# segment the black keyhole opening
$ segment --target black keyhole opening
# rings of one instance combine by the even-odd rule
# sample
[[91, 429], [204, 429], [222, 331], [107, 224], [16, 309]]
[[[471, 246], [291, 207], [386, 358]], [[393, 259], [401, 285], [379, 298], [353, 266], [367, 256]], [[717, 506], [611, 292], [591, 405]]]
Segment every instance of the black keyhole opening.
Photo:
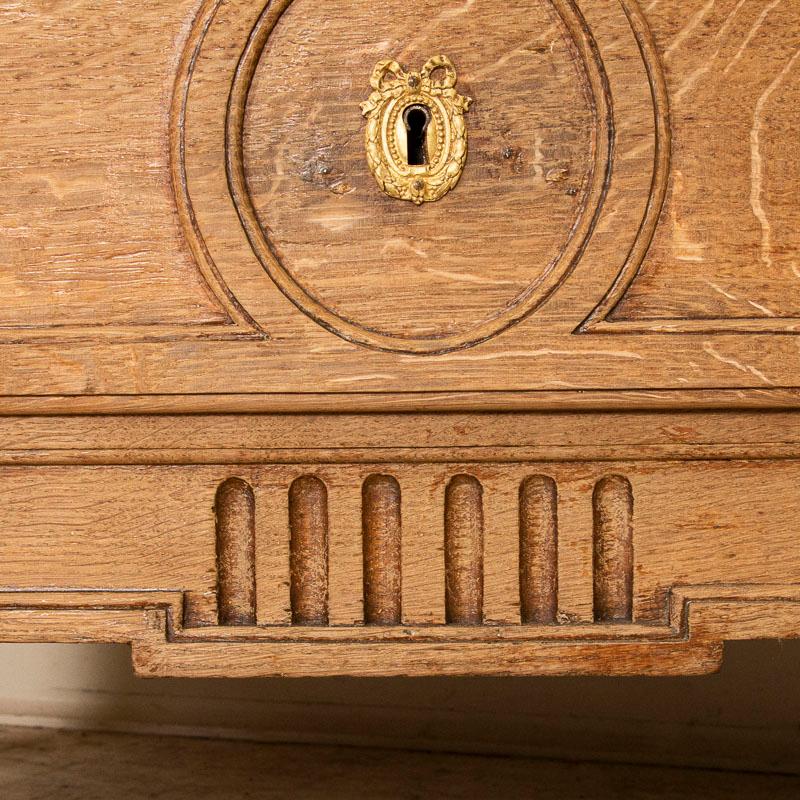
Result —
[[408, 165], [413, 166], [427, 165], [426, 133], [431, 117], [429, 109], [425, 105], [413, 105], [406, 109], [403, 115], [406, 129], [407, 137]]

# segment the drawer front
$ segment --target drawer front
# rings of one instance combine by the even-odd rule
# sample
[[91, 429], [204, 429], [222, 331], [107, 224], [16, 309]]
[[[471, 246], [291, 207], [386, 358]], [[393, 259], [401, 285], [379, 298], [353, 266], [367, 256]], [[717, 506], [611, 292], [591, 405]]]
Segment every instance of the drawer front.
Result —
[[[422, 0], [375, 5], [368, 2], [185, 0], [133, 9], [113, 3], [34, 3], [0, 9], [11, 81], [4, 85], [6, 196], [2, 223], [7, 257], [0, 333], [8, 359], [2, 375], [5, 394], [336, 393], [340, 409], [353, 393], [612, 390], [771, 389], [796, 385], [797, 363], [799, 213], [793, 190], [800, 179], [796, 37], [800, 12], [792, 3], [766, 7], [688, 0], [644, 9], [636, 0], [516, 0], [507, 3]], [[455, 160], [456, 183], [436, 201], [417, 204], [393, 197], [374, 177], [364, 111], [376, 65], [396, 59], [402, 77], [390, 72], [380, 84], [393, 99], [434, 97], [409, 90], [407, 80], [441, 56], [453, 67], [429, 75], [439, 106], [429, 131], [440, 131], [443, 165]], [[406, 135], [396, 113], [390, 139], [400, 148]]]

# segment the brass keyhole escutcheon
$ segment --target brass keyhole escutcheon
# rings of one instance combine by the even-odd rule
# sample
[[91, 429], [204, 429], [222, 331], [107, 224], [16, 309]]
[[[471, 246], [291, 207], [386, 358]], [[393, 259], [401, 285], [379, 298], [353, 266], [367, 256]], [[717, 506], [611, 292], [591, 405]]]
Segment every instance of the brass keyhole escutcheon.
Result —
[[361, 104], [362, 114], [368, 120], [365, 138], [368, 165], [380, 188], [391, 197], [411, 201], [418, 205], [440, 199], [459, 182], [467, 157], [467, 132], [464, 116], [473, 100], [456, 92], [457, 73], [453, 64], [446, 56], [435, 56], [428, 61], [419, 72], [408, 72], [395, 61], [385, 60], [377, 64], [371, 77], [372, 93], [367, 101]]

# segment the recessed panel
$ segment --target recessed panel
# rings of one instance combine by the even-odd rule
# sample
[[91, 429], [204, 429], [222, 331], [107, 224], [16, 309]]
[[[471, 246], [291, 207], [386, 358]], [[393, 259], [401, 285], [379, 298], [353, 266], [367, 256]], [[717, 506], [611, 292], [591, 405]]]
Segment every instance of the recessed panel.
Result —
[[[597, 116], [587, 71], [562, 10], [549, 1], [516, 0], [502, 5], [486, 0], [467, 4], [434, 0], [389, 3], [378, 10], [365, 4], [295, 0], [282, 16], [266, 42], [250, 88], [243, 131], [245, 175], [255, 211], [275, 257], [301, 291], [343, 319], [391, 338], [430, 339], [463, 335], [522, 301], [551, 271], [562, 267], [561, 259], [584, 213], [593, 178]], [[370, 94], [369, 80], [377, 61], [389, 57], [416, 71], [438, 53], [449, 57], [458, 72], [457, 91], [474, 99], [465, 120], [469, 138], [468, 158], [459, 184], [440, 200], [419, 207], [382, 193], [370, 173], [364, 146], [364, 125], [359, 106]]]

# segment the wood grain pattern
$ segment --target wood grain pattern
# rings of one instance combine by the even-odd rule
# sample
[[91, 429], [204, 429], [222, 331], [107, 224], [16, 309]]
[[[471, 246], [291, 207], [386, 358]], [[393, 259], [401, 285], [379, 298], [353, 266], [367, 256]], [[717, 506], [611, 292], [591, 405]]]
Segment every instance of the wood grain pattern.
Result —
[[[156, 14], [130, 14], [127, 8], [114, 4], [78, 4], [35, 0], [24, 7], [5, 3], [0, 11], [3, 34], [3, 136], [0, 143], [7, 200], [1, 216], [3, 266], [1, 291], [4, 297], [0, 325], [30, 328], [119, 325], [146, 326], [223, 323], [226, 315], [211, 296], [184, 245], [171, 194], [166, 149], [167, 121], [163, 113], [175, 64], [175, 40], [182, 37], [195, 0], [171, 3]], [[26, 42], [31, 60], [26, 63], [15, 43]], [[138, 51], [132, 42], [148, 43]], [[120, 59], [128, 66], [121, 72]]]
[[557, 486], [554, 480], [548, 476], [531, 476], [523, 481], [520, 487], [519, 510], [520, 548], [519, 571], [521, 618], [523, 624], [543, 624], [556, 622], [558, 607], [558, 506]]
[[292, 623], [298, 625], [326, 625], [328, 621], [328, 499], [326, 485], [316, 476], [303, 476], [296, 479], [290, 487], [288, 503], [291, 535], [290, 556]]
[[633, 494], [630, 481], [622, 476], [609, 476], [598, 482], [593, 492], [594, 530], [594, 554], [593, 561], [594, 583], [594, 615], [597, 622], [632, 622], [634, 553], [633, 546]]
[[[26, 109], [19, 125], [7, 125], [4, 158], [9, 179], [7, 326], [0, 329], [6, 359], [0, 390], [10, 395], [297, 393], [333, 392], [327, 409], [364, 402], [364, 388], [376, 396], [397, 391], [452, 392], [521, 391], [555, 390], [793, 387], [796, 380], [793, 254], [794, 209], [773, 174], [790, 179], [799, 161], [793, 143], [781, 147], [782, 121], [792, 122], [793, 55], [794, 10], [781, 3], [761, 9], [723, 0], [708, 8], [696, 0], [644, 9], [633, 0], [618, 5], [582, 0], [575, 5], [586, 24], [583, 34], [568, 26], [570, 3], [530, 0], [517, 31], [496, 54], [472, 46], [470, 30], [498, 43], [517, 5], [501, 14], [490, 4], [450, 1], [430, 11], [439, 32], [457, 52], [478, 95], [473, 154], [462, 192], [412, 218], [416, 241], [442, 242], [447, 223], [484, 211], [456, 242], [470, 241], [468, 260], [505, 225], [516, 236], [541, 236], [566, 202], [561, 170], [580, 161], [570, 147], [581, 107], [600, 119], [604, 94], [613, 100], [611, 167], [600, 215], [571, 275], [536, 313], [467, 353], [417, 361], [351, 346], [296, 312], [258, 262], [229, 196], [224, 127], [236, 68], [262, 9], [257, 3], [209, 1], [172, 7], [166, 19], [156, 6], [129, 19], [114, 5], [81, 3], [56, 36], [52, 8], [35, 4], [24, 17], [8, 8], [10, 42], [40, 37], [46, 77], [9, 84], [9, 108]], [[351, 131], [342, 101], [321, 102], [324, 91], [361, 94], [360, 63], [375, 64], [369, 42], [401, 52], [428, 45], [406, 22], [428, 5], [404, 6], [385, 17], [386, 36], [377, 42], [369, 29], [360, 48], [342, 46], [366, 17], [359, 3], [351, 4], [329, 40], [320, 39], [314, 1], [271, 4], [285, 14], [262, 58], [252, 64], [253, 88], [241, 110], [249, 121], [274, 119], [248, 138], [247, 181], [282, 192], [347, 223], [359, 190], [338, 195], [328, 187], [363, 166], [354, 149], [362, 121]], [[525, 248], [493, 248], [478, 272], [426, 264], [410, 246], [386, 254], [393, 266], [370, 279], [353, 259], [331, 271], [324, 246], [303, 261], [309, 290], [376, 332], [438, 336], [473, 325], [485, 310], [502, 308], [539, 256], [527, 260], [509, 286], [484, 282]], [[104, 208], [52, 200], [41, 214], [70, 213], [70, 230], [30, 223], [26, 189], [31, 173], [44, 174], [53, 185], [102, 185]], [[113, 72], [91, 47], [92, 26], [113, 31], [114, 41], [137, 41], [136, 52], [117, 54]], [[67, 267], [29, 268], [37, 254], [55, 247], [70, 270], [69, 291], [55, 296], [51, 285]], [[333, 54], [348, 53], [325, 80], [304, 80], [301, 67]], [[523, 215], [512, 200], [527, 180], [537, 203], [531, 226], [512, 228]], [[136, 249], [129, 270], [117, 269], [115, 246], [152, 237], [154, 250]], [[99, 109], [112, 108], [108, 124], [94, 125], [90, 139], [80, 138], [77, 119], [94, 119]], [[687, 225], [703, 250], [702, 262], [681, 261]], [[47, 161], [36, 149], [45, 138], [63, 142], [67, 158]], [[596, 308], [606, 317], [590, 331], [619, 336], [572, 335]], [[350, 155], [338, 165], [318, 159], [305, 182], [305, 164], [339, 147]], [[724, 130], [730, 146], [709, 153], [706, 129]], [[264, 93], [261, 78], [274, 64], [287, 75]], [[509, 211], [486, 215], [486, 198], [509, 198]], [[135, 140], [124, 132], [144, 118], [159, 121]], [[293, 25], [307, 50], [294, 52], [284, 37]], [[104, 238], [93, 233], [106, 212], [116, 221]], [[66, 87], [56, 114], [46, 112], [55, 87]], [[374, 233], [377, 217], [368, 213], [369, 223], [355, 226], [356, 236]], [[270, 138], [291, 128], [294, 136], [273, 149]], [[513, 152], [496, 164], [498, 136]], [[589, 150], [596, 160], [603, 149], [597, 129]], [[138, 178], [158, 173], [156, 194]], [[694, 103], [703, 106], [703, 124], [695, 124]], [[93, 170], [113, 157], [116, 170]], [[630, 287], [630, 299], [606, 316]], [[736, 124], [727, 124], [731, 107], [738, 107]], [[319, 236], [337, 231], [312, 223]], [[299, 144], [315, 130], [320, 141]], [[706, 243], [698, 231], [717, 231]], [[239, 336], [232, 344], [208, 340]]]
[[483, 621], [484, 526], [482, 497], [483, 489], [479, 481], [473, 476], [464, 474], [453, 477], [447, 485], [445, 499], [445, 566], [446, 586], [445, 599], [447, 624], [480, 625]]
[[[655, 8], [647, 15], [663, 54], [671, 100], [674, 177], [666, 210], [671, 224], [662, 225], [642, 268], [613, 318], [635, 321], [658, 319], [717, 320], [716, 328], [725, 327], [725, 320], [750, 320], [779, 329], [774, 318], [800, 319], [800, 291], [797, 280], [798, 206], [786, 188], [800, 181], [800, 152], [796, 138], [784, 135], [797, 124], [800, 87], [798, 80], [800, 7], [786, 2], [742, 3], [728, 0], [710, 5], [688, 0], [680, 18]], [[721, 224], [720, 206], [725, 207], [727, 220]], [[719, 120], [724, 109], [725, 125]]]
[[[0, 6], [5, 118], [0, 143], [6, 203], [0, 215], [0, 527], [0, 639], [130, 642], [137, 671], [147, 675], [703, 673], [718, 667], [726, 639], [798, 636], [800, 419], [796, 177], [800, 163], [796, 128], [799, 10], [793, 2], [584, 0], [391, 0], [378, 15], [368, 1], [162, 0], [134, 10], [111, 0], [44, 3]], [[360, 107], [374, 63], [392, 57], [416, 65], [441, 52], [455, 61], [461, 90], [476, 98], [468, 118], [470, 151], [460, 183], [440, 201], [417, 208], [382, 195], [368, 172]]]
[[[510, 415], [342, 415], [166, 417], [22, 418], [7, 420], [2, 449], [4, 609], [0, 614], [0, 636], [17, 640], [86, 638], [133, 642], [138, 669], [149, 674], [434, 674], [673, 673], [707, 671], [718, 666], [723, 639], [798, 635], [795, 608], [800, 555], [795, 536], [800, 503], [800, 442], [795, 413], [748, 412]], [[236, 557], [228, 571], [214, 534]], [[595, 459], [580, 457], [586, 440], [595, 440]], [[337, 442], [337, 459], [318, 444]], [[224, 615], [208, 618], [215, 597]], [[80, 466], [93, 451], [106, 460]], [[255, 559], [247, 557], [255, 530]], [[337, 647], [333, 661], [323, 647]]]
[[362, 509], [364, 549], [364, 618], [365, 624], [390, 625], [400, 624], [402, 619], [401, 508], [401, 489], [395, 477], [384, 475], [371, 475], [364, 483], [362, 489]]
[[[97, 417], [93, 440], [86, 440], [84, 424], [59, 418], [18, 419], [8, 426], [8, 437], [35, 450], [5, 451], [0, 483], [6, 499], [1, 557], [7, 586], [2, 637], [69, 639], [74, 636], [133, 642], [139, 670], [161, 674], [429, 674], [672, 673], [706, 671], [718, 666], [723, 639], [798, 635], [795, 606], [800, 553], [794, 536], [800, 505], [800, 430], [794, 413], [639, 413], [610, 415], [338, 415], [311, 417], [153, 417], [148, 429], [141, 417]], [[213, 619], [182, 616], [188, 596], [199, 609], [214, 597], [219, 556], [214, 534], [224, 528], [249, 532], [251, 513], [256, 521], [258, 624], [216, 626]], [[145, 466], [47, 466], [66, 448], [89, 447], [131, 460], [145, 439], [148, 453]], [[220, 484], [240, 499], [265, 498], [222, 525], [209, 513]], [[260, 449], [248, 463], [246, 447], [267, 440], [296, 455], [267, 465]], [[141, 538], [128, 519], [165, 519], [162, 529], [148, 524], [145, 551], [159, 554], [148, 561], [133, 546]], [[393, 613], [378, 621], [370, 597], [384, 592]], [[50, 494], [55, 484], [60, 491], [58, 508], [37, 501], [37, 486]], [[328, 461], [319, 434], [340, 446], [339, 460]], [[596, 441], [597, 461], [579, 456], [587, 438]], [[224, 452], [243, 461], [236, 466], [213, 463]], [[178, 441], [185, 450], [181, 465], [169, 465]], [[134, 497], [135, 517], [129, 517], [119, 497]], [[174, 520], [186, 521], [178, 541], [172, 534]], [[143, 608], [156, 623], [141, 630]], [[375, 549], [377, 530], [391, 546]], [[725, 439], [749, 454], [734, 457]], [[337, 647], [334, 661], [316, 648]], [[203, 519], [190, 516], [196, 507], [209, 509]], [[399, 554], [394, 536], [403, 518]], [[401, 646], [389, 659], [380, 648]], [[225, 649], [224, 667], [214, 648]]]
[[251, 487], [245, 482], [235, 477], [222, 483], [216, 493], [215, 504], [217, 547], [217, 573], [218, 621], [220, 625], [253, 625], [256, 621], [255, 540], [255, 498]]
[[[288, 274], [323, 306], [346, 320], [363, 320], [362, 327], [401, 339], [448, 339], [463, 334], [533, 290], [560, 259], [571, 236], [584, 230], [590, 184], [604, 179], [595, 169], [597, 101], [587, 95], [590, 83], [563, 15], [568, 3], [508, 2], [501, 17], [493, 3], [480, 1], [464, 9], [453, 3], [426, 0], [396, 8], [376, 20], [373, 9], [345, 2], [313, 8], [292, 2], [271, 31], [272, 17], [255, 31], [265, 48], [254, 73], [242, 126], [245, 182], [261, 227], [270, 231], [270, 250]], [[467, 123], [472, 131], [470, 165], [456, 194], [426, 208], [408, 208], [377, 191], [366, 162], [362, 137], [341, 135], [353, 127], [353, 113], [363, 96], [378, 53], [419, 65], [443, 47], [462, 75], [460, 86], [477, 100]], [[386, 42], [401, 42], [396, 52], [386, 53]], [[520, 227], [521, 219], [538, 219], [535, 225]], [[482, 47], [474, 48], [471, 38], [479, 33]], [[531, 86], [532, 96], [519, 92], [523, 85]], [[341, 279], [358, 274], [358, 282]]]

